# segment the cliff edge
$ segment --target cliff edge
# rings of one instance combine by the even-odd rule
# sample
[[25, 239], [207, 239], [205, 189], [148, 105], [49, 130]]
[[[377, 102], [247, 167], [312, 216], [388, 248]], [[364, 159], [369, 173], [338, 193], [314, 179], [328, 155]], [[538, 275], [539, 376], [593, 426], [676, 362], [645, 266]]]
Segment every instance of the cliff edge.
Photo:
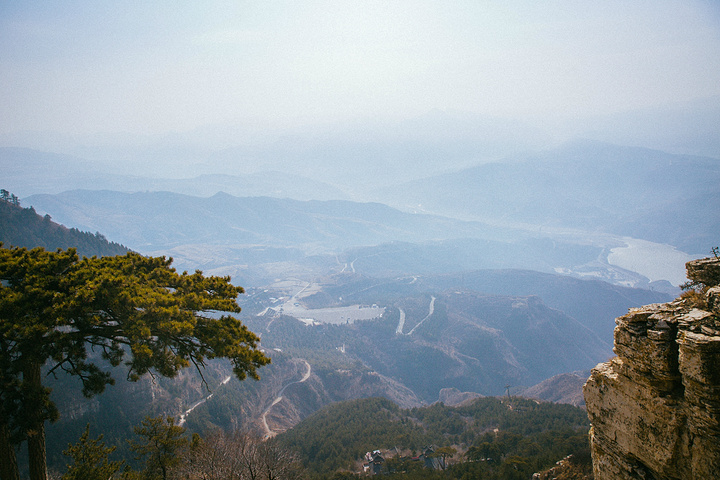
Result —
[[590, 433], [595, 480], [652, 479], [656, 480], [720, 478], [720, 259], [710, 258], [690, 262], [686, 265], [689, 279], [702, 289], [665, 304], [655, 304], [631, 310], [628, 314], [617, 319], [614, 334], [614, 358], [595, 367], [584, 387], [586, 406], [592, 426]]

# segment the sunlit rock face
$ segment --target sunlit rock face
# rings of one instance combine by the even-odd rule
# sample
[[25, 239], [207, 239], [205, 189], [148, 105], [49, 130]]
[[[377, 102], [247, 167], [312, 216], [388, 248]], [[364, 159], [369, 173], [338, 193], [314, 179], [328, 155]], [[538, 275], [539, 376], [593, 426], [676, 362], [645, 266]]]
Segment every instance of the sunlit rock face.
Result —
[[652, 479], [703, 479], [720, 478], [720, 285], [720, 259], [710, 258], [687, 263], [688, 279], [709, 288], [702, 293], [663, 304], [655, 304], [632, 310], [626, 315], [617, 319], [614, 337], [615, 358], [594, 368], [584, 388], [587, 411], [592, 424], [591, 437], [595, 480]]

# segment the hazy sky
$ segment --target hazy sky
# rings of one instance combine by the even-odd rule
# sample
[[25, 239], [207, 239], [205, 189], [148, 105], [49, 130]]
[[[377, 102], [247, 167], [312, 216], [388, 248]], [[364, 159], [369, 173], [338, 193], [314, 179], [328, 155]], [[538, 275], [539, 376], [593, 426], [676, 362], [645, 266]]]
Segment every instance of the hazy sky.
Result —
[[290, 1], [116, 2], [92, 0], [63, 2], [1, 1], [0, 10], [0, 135], [28, 131], [53, 132], [79, 136], [110, 132], [152, 135], [186, 131], [207, 125], [255, 125], [282, 128], [376, 118], [393, 120], [411, 118], [436, 109], [533, 119], [604, 114], [720, 94], [720, 1], [609, 1]]

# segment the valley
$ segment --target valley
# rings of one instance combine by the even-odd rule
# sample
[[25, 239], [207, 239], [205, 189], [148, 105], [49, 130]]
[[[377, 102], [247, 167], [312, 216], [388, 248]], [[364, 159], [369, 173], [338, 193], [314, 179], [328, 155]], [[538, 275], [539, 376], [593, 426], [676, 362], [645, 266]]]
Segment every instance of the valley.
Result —
[[[583, 404], [579, 391], [588, 370], [611, 356], [615, 318], [640, 305], [665, 302], [677, 295], [684, 276], [684, 261], [693, 254], [681, 244], [664, 243], [652, 232], [632, 237], [608, 227], [609, 211], [592, 219], [567, 216], [562, 223], [539, 215], [533, 224], [512, 192], [498, 193], [508, 204], [491, 217], [468, 204], [453, 203], [453, 196], [471, 186], [460, 184], [447, 186], [445, 203], [424, 202], [425, 213], [413, 213], [384, 204], [341, 200], [314, 201], [267, 197], [241, 197], [217, 192], [206, 198], [173, 192], [73, 190], [53, 194], [37, 193], [20, 200], [39, 214], [80, 230], [97, 231], [147, 256], [171, 256], [178, 271], [202, 270], [205, 275], [230, 276], [232, 283], [246, 288], [237, 300], [242, 310], [238, 318], [259, 337], [262, 350], [273, 362], [260, 370], [260, 382], [233, 380], [229, 364], [213, 360], [206, 384], [192, 371], [177, 379], [131, 385], [119, 379], [111, 393], [87, 401], [71, 389], [54, 389], [61, 410], [74, 412], [48, 431], [54, 442], [77, 435], [84, 422], [116, 417], [108, 424], [119, 433], [110, 440], [121, 443], [125, 431], [143, 415], [154, 412], [174, 415], [189, 431], [202, 432], [233, 425], [270, 438], [287, 431], [327, 405], [358, 399], [383, 396], [405, 409], [484, 396], [527, 395], [544, 400]], [[584, 201], [599, 201], [592, 208], [621, 212], [625, 206], [606, 203], [611, 193], [589, 192]], [[129, 401], [141, 390], [149, 402]], [[682, 222], [667, 224], [667, 231], [684, 229]], [[712, 231], [713, 224], [699, 229], [698, 239]], [[640, 201], [635, 216], [647, 211]], [[454, 204], [451, 216], [441, 205]], [[51, 458], [60, 458], [60, 452], [50, 449]]]

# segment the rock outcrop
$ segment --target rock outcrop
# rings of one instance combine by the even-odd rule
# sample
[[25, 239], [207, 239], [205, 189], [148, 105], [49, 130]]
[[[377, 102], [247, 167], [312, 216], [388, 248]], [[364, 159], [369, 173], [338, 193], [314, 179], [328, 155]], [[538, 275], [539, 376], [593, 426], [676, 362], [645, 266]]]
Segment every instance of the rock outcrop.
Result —
[[712, 257], [687, 263], [688, 278], [696, 285], [704, 287], [702, 293], [687, 295], [667, 304], [655, 304], [636, 309], [617, 319], [614, 335], [615, 358], [594, 368], [584, 388], [587, 410], [592, 425], [591, 438], [595, 480], [652, 479], [656, 480], [720, 478], [720, 285], [720, 260]]

